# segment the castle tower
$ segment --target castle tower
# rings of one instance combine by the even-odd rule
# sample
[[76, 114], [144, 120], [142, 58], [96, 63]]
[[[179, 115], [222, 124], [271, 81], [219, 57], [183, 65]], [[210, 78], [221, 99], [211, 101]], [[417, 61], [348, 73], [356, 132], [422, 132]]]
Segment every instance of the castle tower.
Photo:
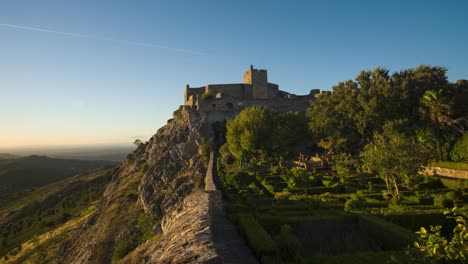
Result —
[[267, 72], [266, 70], [262, 70], [254, 69], [252, 64], [249, 70], [245, 72], [243, 76], [244, 82], [245, 84], [249, 84], [252, 85], [253, 98], [256, 99], [268, 99], [272, 97], [272, 95], [269, 95], [268, 83], [267, 78]]

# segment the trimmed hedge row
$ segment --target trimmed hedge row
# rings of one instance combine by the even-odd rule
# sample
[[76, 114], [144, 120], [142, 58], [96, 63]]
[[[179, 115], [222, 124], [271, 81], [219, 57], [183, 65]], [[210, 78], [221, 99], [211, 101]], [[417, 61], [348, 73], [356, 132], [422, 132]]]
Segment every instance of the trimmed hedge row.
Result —
[[238, 216], [238, 221], [242, 231], [246, 239], [248, 244], [253, 250], [258, 257], [265, 256], [271, 256], [276, 255], [277, 251], [276, 245], [271, 237], [256, 220], [251, 214], [243, 214]]
[[378, 242], [382, 248], [382, 250], [400, 250], [404, 248], [416, 239], [414, 233], [407, 229], [374, 216], [368, 215], [359, 215], [358, 218], [359, 227], [363, 233], [364, 233], [369, 237]]

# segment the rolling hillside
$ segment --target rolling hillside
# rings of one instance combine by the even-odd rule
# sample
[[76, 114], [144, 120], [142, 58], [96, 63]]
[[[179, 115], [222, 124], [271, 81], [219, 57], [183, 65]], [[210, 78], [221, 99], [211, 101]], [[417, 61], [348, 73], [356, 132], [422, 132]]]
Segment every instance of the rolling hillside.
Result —
[[97, 168], [113, 166], [118, 163], [106, 161], [89, 161], [65, 159], [57, 159], [44, 156], [29, 156], [16, 158], [0, 159], [0, 202], [3, 203], [9, 199], [13, 199], [24, 195], [24, 192], [28, 192], [35, 188], [39, 187], [64, 179], [84, 173]]

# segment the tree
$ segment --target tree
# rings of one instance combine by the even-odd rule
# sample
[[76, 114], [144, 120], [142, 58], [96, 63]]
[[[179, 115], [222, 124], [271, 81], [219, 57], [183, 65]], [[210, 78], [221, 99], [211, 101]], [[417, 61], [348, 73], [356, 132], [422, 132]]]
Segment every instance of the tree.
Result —
[[424, 151], [421, 146], [417, 144], [408, 136], [398, 131], [397, 127], [402, 125], [403, 121], [390, 122], [384, 125], [383, 132], [374, 134], [372, 142], [366, 145], [362, 154], [363, 167], [370, 172], [377, 173], [384, 179], [388, 191], [399, 200], [400, 196], [398, 185], [402, 182], [411, 187], [412, 182], [428, 159], [428, 155]]
[[450, 105], [446, 101], [442, 94], [442, 91], [427, 90], [422, 96], [420, 102], [420, 109], [421, 114], [431, 122], [431, 126], [433, 130], [435, 143], [436, 143], [436, 150], [438, 159], [441, 160], [442, 156], [440, 140], [441, 136], [441, 128], [444, 124], [449, 123]]
[[226, 125], [227, 130], [226, 135], [229, 150], [240, 162], [249, 161], [253, 158], [255, 154], [264, 155], [267, 153], [270, 147], [269, 141], [273, 127], [273, 122], [271, 114], [265, 107], [257, 106], [253, 106], [245, 109], [233, 120], [228, 121]]
[[233, 120], [228, 121], [226, 125], [226, 139], [229, 151], [241, 162], [251, 161], [254, 159], [264, 161], [275, 159], [277, 160], [289, 154], [290, 147], [297, 143], [304, 138], [307, 132], [307, 124], [304, 116], [294, 112], [282, 113], [273, 112], [262, 106], [252, 106], [245, 109]]
[[142, 144], [144, 143], [139, 139], [135, 139], [135, 140], [133, 144], [138, 147]]

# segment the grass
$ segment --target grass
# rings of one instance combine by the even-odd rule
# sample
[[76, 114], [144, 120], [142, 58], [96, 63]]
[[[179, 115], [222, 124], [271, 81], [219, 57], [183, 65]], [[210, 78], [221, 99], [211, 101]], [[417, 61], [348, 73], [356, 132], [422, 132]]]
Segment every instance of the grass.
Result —
[[435, 162], [431, 164], [431, 166], [436, 167], [446, 168], [450, 169], [461, 170], [467, 170], [468, 172], [468, 163], [464, 162], [458, 162], [442, 161], [438, 161], [440, 162]]
[[40, 188], [18, 200], [14, 200], [8, 203], [1, 208], [0, 229], [0, 255], [6, 254], [34, 237], [53, 230], [82, 215], [94, 201], [98, 200], [107, 184], [111, 179], [110, 175], [111, 169], [99, 170], [88, 175], [65, 180], [51, 185]]

